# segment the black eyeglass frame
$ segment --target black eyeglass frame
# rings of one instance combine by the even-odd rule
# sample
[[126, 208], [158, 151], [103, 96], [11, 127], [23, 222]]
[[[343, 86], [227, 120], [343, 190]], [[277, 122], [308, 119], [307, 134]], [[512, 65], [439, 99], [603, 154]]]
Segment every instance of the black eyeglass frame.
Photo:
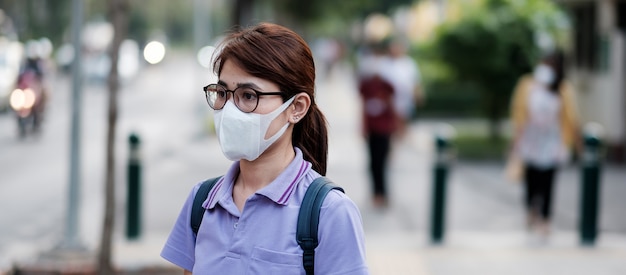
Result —
[[[232, 93], [232, 97], [235, 105], [238, 109], [245, 113], [250, 113], [255, 111], [259, 104], [260, 96], [273, 95], [280, 95], [284, 100], [285, 93], [281, 91], [275, 92], [260, 92], [255, 89], [248, 86], [240, 86], [233, 90], [228, 90], [225, 86], [215, 83], [202, 87], [205, 94], [205, 98], [208, 104], [212, 109], [217, 110], [221, 110], [225, 105], [228, 100], [228, 93]], [[240, 88], [247, 88], [255, 92], [257, 98], [256, 103], [254, 107], [251, 111], [245, 111], [240, 108], [235, 99], [235, 91]], [[224, 103], [221, 107], [217, 108], [213, 105], [211, 103], [209, 99], [209, 90], [208, 92], [210, 86], [220, 87], [223, 88], [227, 98]]]

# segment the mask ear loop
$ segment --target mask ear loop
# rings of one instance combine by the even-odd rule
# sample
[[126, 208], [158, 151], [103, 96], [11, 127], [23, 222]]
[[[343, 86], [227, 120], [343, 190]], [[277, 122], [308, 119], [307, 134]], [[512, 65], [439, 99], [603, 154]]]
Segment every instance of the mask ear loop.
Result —
[[[259, 115], [270, 119], [260, 121], [260, 125], [261, 129], [265, 129], [266, 132], [272, 122], [279, 114], [287, 109], [295, 99], [295, 97], [292, 97], [282, 105], [278, 108], [270, 113], [263, 115]], [[265, 140], [265, 133], [263, 133], [263, 142], [267, 142], [272, 143], [280, 137], [287, 129], [290, 123], [286, 123], [278, 132], [271, 137]]]

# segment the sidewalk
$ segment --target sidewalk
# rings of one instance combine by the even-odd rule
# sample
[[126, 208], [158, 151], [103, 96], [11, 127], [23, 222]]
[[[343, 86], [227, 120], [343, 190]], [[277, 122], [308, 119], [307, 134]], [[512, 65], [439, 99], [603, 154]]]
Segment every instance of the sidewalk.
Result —
[[[318, 102], [329, 122], [329, 164], [327, 176], [342, 186], [360, 208], [363, 219], [370, 272], [375, 275], [400, 274], [430, 275], [549, 274], [598, 274], [603, 275], [626, 274], [626, 219], [622, 217], [626, 204], [622, 198], [626, 195], [626, 171], [621, 167], [608, 167], [602, 171], [602, 199], [599, 239], [594, 247], [579, 246], [577, 227], [578, 203], [578, 171], [572, 167], [565, 169], [560, 175], [556, 193], [554, 230], [547, 243], [540, 243], [525, 232], [521, 197], [522, 187], [503, 181], [502, 164], [457, 162], [451, 167], [447, 193], [445, 238], [443, 244], [436, 246], [430, 244], [429, 235], [433, 133], [438, 125], [438, 121], [426, 122], [420, 121], [411, 127], [408, 138], [394, 146], [389, 169], [391, 202], [387, 209], [376, 209], [371, 206], [365, 144], [359, 132], [359, 102], [349, 71], [340, 69], [335, 75], [317, 86]], [[138, 241], [127, 241], [122, 234], [124, 223], [123, 205], [119, 206], [114, 248], [114, 263], [127, 274], [181, 274], [180, 270], [158, 256], [184, 200], [193, 184], [211, 175], [216, 175], [226, 170], [230, 162], [221, 157], [207, 152], [221, 152], [214, 136], [201, 135], [187, 129], [183, 139], [173, 141], [165, 148], [149, 151], [150, 145], [146, 145], [145, 158], [143, 205], [143, 234]], [[97, 239], [87, 238], [90, 251], [95, 251]], [[99, 223], [99, 216], [82, 223]], [[204, 117], [198, 116], [196, 121], [203, 121]]]
[[579, 208], [579, 171], [577, 167], [568, 167], [559, 173], [554, 205], [554, 228], [550, 239], [545, 243], [539, 242], [525, 231], [521, 186], [506, 182], [502, 173], [503, 163], [477, 163], [457, 162], [451, 167], [447, 193], [446, 218], [446, 233], [443, 245], [431, 246], [429, 236], [434, 133], [441, 126], [439, 121], [419, 121], [412, 126], [408, 139], [394, 146], [389, 167], [391, 206], [384, 211], [373, 209], [370, 204], [365, 146], [359, 134], [359, 106], [348, 104], [359, 100], [353, 86], [344, 80], [350, 78], [340, 73], [326, 83], [330, 88], [319, 85], [318, 91], [331, 91], [332, 95], [319, 94], [321, 104], [328, 117], [331, 127], [330, 163], [328, 175], [345, 186], [347, 192], [361, 208], [366, 236], [369, 262], [372, 274], [427, 274], [431, 275], [482, 274], [626, 274], [626, 220], [620, 212], [626, 209], [626, 202], [622, 199], [626, 194], [626, 170], [622, 167], [603, 167], [601, 182], [602, 201], [600, 208], [599, 235], [595, 247], [580, 247], [577, 227]]
[[[349, 103], [358, 102], [351, 83], [334, 78], [318, 86], [318, 102], [326, 114], [330, 125], [329, 163], [328, 176], [345, 187], [347, 193], [361, 208], [366, 235], [368, 258], [371, 274], [395, 274], [435, 275], [474, 274], [600, 274], [605, 275], [626, 274], [626, 233], [621, 214], [603, 212], [604, 218], [608, 216], [621, 222], [601, 219], [599, 237], [594, 247], [580, 247], [576, 223], [578, 195], [577, 188], [559, 188], [555, 202], [555, 222], [553, 234], [546, 243], [539, 242], [525, 232], [520, 187], [504, 181], [501, 173], [503, 164], [458, 162], [451, 168], [446, 216], [446, 233], [444, 243], [438, 246], [431, 245], [429, 238], [431, 168], [432, 162], [432, 134], [438, 123], [419, 122], [411, 127], [410, 138], [394, 148], [390, 166], [390, 190], [393, 200], [387, 210], [374, 209], [370, 204], [368, 178], [363, 140], [359, 134], [358, 105]], [[139, 243], [117, 242], [116, 262], [129, 268], [148, 265], [169, 266], [157, 256], [166, 235], [149, 235]], [[626, 190], [622, 186], [626, 173], [620, 167], [603, 169], [604, 193], [613, 204], [619, 203]], [[212, 141], [201, 140], [188, 151], [190, 162], [203, 156], [198, 150], [217, 149]], [[572, 185], [576, 187], [578, 183], [578, 171], [571, 167], [564, 170], [559, 177], [560, 186]], [[614, 205], [604, 205], [604, 211], [621, 207]]]

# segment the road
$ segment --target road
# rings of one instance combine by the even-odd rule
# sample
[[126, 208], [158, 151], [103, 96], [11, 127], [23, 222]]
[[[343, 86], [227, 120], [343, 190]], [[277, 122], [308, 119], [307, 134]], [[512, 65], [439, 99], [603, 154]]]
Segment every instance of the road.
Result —
[[[119, 120], [116, 138], [117, 193], [119, 202], [117, 228], [123, 228], [125, 181], [127, 154], [127, 137], [132, 132], [136, 132], [142, 140], [142, 156], [144, 160], [144, 181], [149, 184], [144, 188], [148, 195], [144, 203], [146, 228], [160, 227], [151, 223], [151, 217], [162, 211], [171, 216], [179, 210], [159, 206], [158, 199], [171, 198], [181, 202], [189, 188], [199, 178], [186, 171], [193, 171], [194, 167], [178, 169], [176, 159], [179, 149], [204, 132], [202, 128], [205, 109], [203, 105], [202, 78], [209, 71], [198, 68], [191, 58], [184, 58], [174, 55], [161, 64], [145, 68], [137, 78], [123, 85], [119, 98]], [[10, 259], [32, 254], [34, 250], [51, 249], [60, 243], [65, 229], [68, 200], [70, 143], [71, 78], [58, 73], [50, 77], [51, 97], [41, 135], [18, 141], [14, 117], [9, 113], [0, 114], [0, 166], [2, 171], [0, 178], [0, 265], [6, 265]], [[80, 190], [81, 198], [79, 215], [81, 239], [87, 247], [96, 248], [102, 220], [105, 149], [108, 101], [106, 85], [85, 81], [83, 91], [81, 119]], [[162, 197], [150, 195], [171, 183], [153, 179], [152, 169], [171, 169], [179, 177], [182, 187], [164, 191]], [[170, 223], [159, 225], [165, 231], [170, 229]], [[155, 176], [168, 175], [163, 170]]]

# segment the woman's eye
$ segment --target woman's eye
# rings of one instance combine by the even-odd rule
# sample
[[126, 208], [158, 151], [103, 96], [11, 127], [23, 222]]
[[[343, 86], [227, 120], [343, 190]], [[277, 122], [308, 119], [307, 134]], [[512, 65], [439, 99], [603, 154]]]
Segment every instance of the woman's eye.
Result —
[[244, 91], [242, 94], [242, 99], [249, 100], [256, 100], [256, 93], [255, 93], [252, 91]]

